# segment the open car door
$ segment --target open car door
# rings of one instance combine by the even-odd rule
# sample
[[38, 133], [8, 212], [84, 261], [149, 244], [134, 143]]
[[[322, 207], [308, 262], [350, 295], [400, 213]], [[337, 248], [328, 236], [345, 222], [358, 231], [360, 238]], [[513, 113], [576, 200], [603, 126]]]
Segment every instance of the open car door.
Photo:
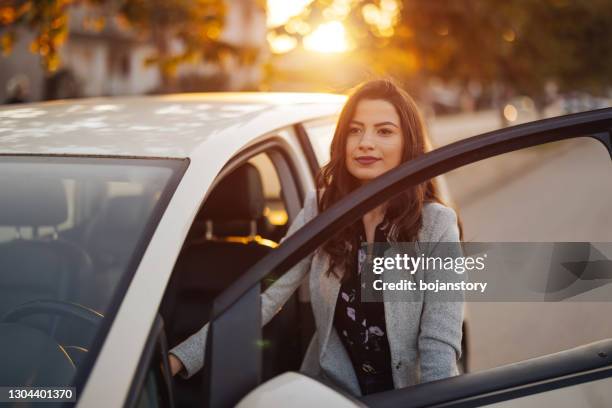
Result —
[[[246, 395], [260, 385], [261, 371], [261, 333], [260, 282], [270, 274], [281, 275], [326, 241], [328, 237], [410, 186], [424, 181], [471, 163], [502, 154], [562, 140], [585, 137], [595, 139], [603, 144], [612, 159], [612, 108], [598, 110], [542, 120], [484, 134], [450, 144], [401, 165], [353, 192], [290, 236], [273, 252], [261, 260], [214, 301], [206, 349], [204, 390], [210, 407], [234, 406]], [[597, 381], [607, 381], [612, 385], [612, 339], [600, 342], [569, 351], [483, 372], [463, 375], [416, 386], [376, 394], [363, 398], [362, 402], [369, 406], [481, 406], [539, 394]], [[612, 397], [606, 404], [612, 405]]]

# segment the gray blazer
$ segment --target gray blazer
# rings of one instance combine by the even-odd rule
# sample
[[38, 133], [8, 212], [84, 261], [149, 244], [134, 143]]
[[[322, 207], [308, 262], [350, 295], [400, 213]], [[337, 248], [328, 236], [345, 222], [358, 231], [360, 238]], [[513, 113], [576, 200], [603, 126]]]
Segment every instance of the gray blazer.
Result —
[[[396, 389], [415, 384], [458, 375], [456, 362], [461, 352], [462, 323], [463, 319], [463, 302], [427, 302], [427, 294], [419, 299], [407, 297], [401, 301], [388, 301], [385, 291], [384, 311], [391, 356], [393, 380]], [[308, 348], [300, 370], [304, 373], [338, 385], [356, 395], [360, 395], [360, 388], [350, 359], [333, 325], [333, 319], [340, 283], [338, 279], [325, 273], [329, 264], [328, 256], [321, 251], [315, 251], [297, 264], [271, 286], [261, 295], [263, 325], [267, 324], [300, 285], [308, 278], [316, 330]], [[440, 254], [435, 244], [439, 242], [459, 242], [459, 237], [456, 214], [452, 209], [436, 203], [427, 203], [423, 209], [423, 224], [418, 236], [420, 242], [426, 246], [426, 254], [430, 256], [449, 256]], [[202, 368], [204, 358], [203, 351], [209, 324], [169, 351], [185, 365], [185, 371], [180, 374], [183, 378], [188, 378]], [[316, 195], [312, 192], [305, 200], [304, 207], [290, 227], [287, 236], [295, 232], [317, 214]], [[430, 269], [426, 274], [421, 271], [416, 272], [417, 279], [431, 280], [435, 276]], [[456, 244], [456, 252], [450, 256], [461, 256], [460, 246]], [[387, 271], [382, 276], [393, 276]]]

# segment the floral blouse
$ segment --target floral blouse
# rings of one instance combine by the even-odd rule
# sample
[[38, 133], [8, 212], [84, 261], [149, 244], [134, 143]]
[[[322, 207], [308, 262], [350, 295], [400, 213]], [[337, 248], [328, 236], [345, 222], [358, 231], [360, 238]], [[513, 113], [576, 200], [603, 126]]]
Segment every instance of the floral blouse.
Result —
[[[334, 326], [352, 362], [363, 395], [393, 389], [390, 350], [386, 330], [384, 311], [384, 304], [380, 302], [361, 302], [361, 272], [366, 256], [366, 248], [360, 245], [350, 278], [342, 282], [337, 300], [334, 317]], [[374, 242], [387, 242], [385, 228], [389, 223], [383, 222], [376, 227]], [[360, 223], [361, 231], [359, 238], [359, 243], [366, 241], [362, 222]]]

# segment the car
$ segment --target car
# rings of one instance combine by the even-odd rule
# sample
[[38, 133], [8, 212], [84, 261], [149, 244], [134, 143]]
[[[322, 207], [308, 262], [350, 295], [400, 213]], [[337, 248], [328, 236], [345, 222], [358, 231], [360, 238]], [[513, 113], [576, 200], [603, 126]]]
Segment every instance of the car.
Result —
[[[120, 406], [128, 395], [136, 395], [130, 386], [171, 274], [174, 278], [161, 311], [168, 316], [188, 316], [165, 320], [168, 338], [172, 345], [204, 323], [206, 305], [213, 299], [199, 303], [193, 296], [210, 296], [239, 276], [238, 265], [211, 279], [207, 287], [198, 284], [191, 262], [202, 241], [213, 244], [203, 251], [237, 250], [233, 258], [243, 262], [242, 269], [273, 249], [301, 208], [306, 192], [314, 189], [314, 176], [319, 166], [303, 126], [313, 121], [333, 123], [346, 97], [326, 94], [220, 94], [78, 100], [14, 106], [0, 109], [0, 161], [1, 173], [0, 268], [3, 272], [0, 314], [3, 318], [2, 345], [23, 344], [22, 349], [10, 351], [16, 358], [13, 366], [3, 365], [0, 384], [72, 384], [77, 388], [81, 405], [95, 404], [83, 386], [95, 383], [96, 372], [106, 372], [105, 388], [115, 390], [104, 398], [104, 405]], [[286, 319], [310, 312], [307, 303], [297, 301], [297, 294], [292, 301], [295, 311], [272, 325], [293, 327], [285, 336], [297, 336], [286, 350], [269, 350], [275, 360], [287, 359], [286, 367], [293, 367], [300, 357], [299, 338], [313, 328], [307, 321], [299, 326]], [[55, 349], [43, 362], [25, 343]], [[219, 188], [211, 188], [247, 157], [248, 161]], [[219, 207], [209, 206], [198, 212], [207, 194]], [[116, 341], [123, 343], [121, 351], [104, 352]], [[45, 378], [31, 375], [37, 366], [47, 373]], [[107, 371], [120, 354], [122, 363]], [[173, 271], [177, 258], [181, 279]], [[91, 394], [100, 403], [100, 389]], [[185, 399], [194, 388], [186, 385]], [[191, 291], [188, 279], [196, 279]]]
[[[356, 399], [331, 386], [295, 373], [313, 329], [306, 288], [301, 288], [262, 333], [258, 303], [261, 291], [324, 241], [332, 233], [406, 187], [485, 158], [562, 139], [591, 135], [605, 145], [612, 156], [610, 133], [612, 108], [525, 124], [453, 143], [406, 163], [356, 191], [279, 244], [309, 191], [314, 190], [314, 176], [325, 159], [325, 146], [345, 97], [325, 94], [223, 93], [61, 101], [0, 109], [0, 287], [0, 360], [0, 385], [73, 387], [77, 406], [255, 406], [292, 403], [355, 406], [462, 404], [480, 405], [519, 398], [547, 398], [580, 386], [605, 387], [612, 372], [612, 340], [513, 366], [469, 374]], [[187, 381], [169, 376], [167, 350], [207, 322], [211, 323], [205, 369]]]

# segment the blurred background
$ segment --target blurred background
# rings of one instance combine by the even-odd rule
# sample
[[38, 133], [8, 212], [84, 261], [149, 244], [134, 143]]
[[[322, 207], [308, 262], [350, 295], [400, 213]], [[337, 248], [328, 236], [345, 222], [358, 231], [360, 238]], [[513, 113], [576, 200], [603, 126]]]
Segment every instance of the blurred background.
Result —
[[428, 117], [494, 109], [501, 125], [610, 105], [612, 60], [612, 8], [606, 0], [575, 1], [569, 0], [462, 1], [344, 0], [0, 0], [0, 100], [6, 103], [84, 97], [206, 91], [312, 91], [343, 92], [361, 80], [389, 74], [405, 86], [419, 102]]
[[[612, 105], [612, 10], [609, 0], [463, 0], [459, 1], [421, 0], [0, 0], [0, 103], [16, 103], [82, 97], [154, 94], [211, 91], [294, 91], [343, 92], [363, 80], [381, 76], [393, 76], [416, 98], [426, 115], [434, 145], [439, 146], [483, 132], [538, 119]], [[609, 154], [594, 140], [576, 140], [527, 149], [466, 166], [445, 175], [448, 193], [463, 221], [466, 241], [612, 242], [612, 189]], [[612, 325], [604, 318], [612, 313], [611, 302], [527, 303], [473, 303], [468, 306], [469, 370], [478, 370], [550, 353], [612, 336]]]

